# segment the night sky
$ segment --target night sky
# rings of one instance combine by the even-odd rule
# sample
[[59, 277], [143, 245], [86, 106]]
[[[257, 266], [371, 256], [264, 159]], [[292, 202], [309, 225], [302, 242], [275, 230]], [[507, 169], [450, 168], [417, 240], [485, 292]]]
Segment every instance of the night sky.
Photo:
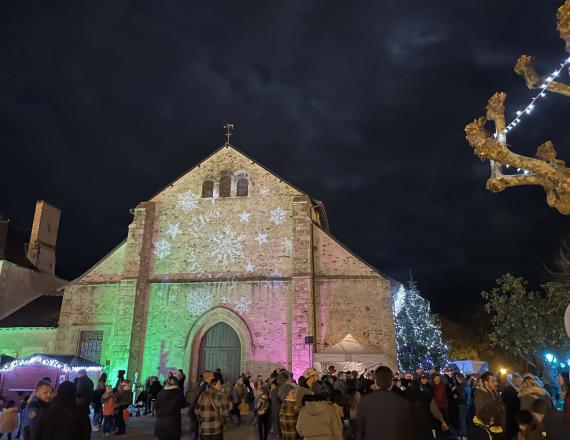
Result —
[[[512, 69], [520, 53], [535, 55], [538, 70], [547, 74], [566, 56], [556, 30], [555, 12], [563, 0], [442, 0], [431, 2], [415, 0], [309, 1], [135, 1], [125, 2], [3, 2], [0, 20], [0, 211], [22, 228], [30, 228], [36, 199], [44, 199], [63, 209], [58, 250], [58, 273], [69, 278], [79, 275], [126, 237], [132, 209], [224, 144], [223, 123], [236, 122], [233, 145], [325, 204], [334, 236], [384, 273], [403, 281], [409, 278], [409, 269], [436, 310], [451, 316], [467, 313], [479, 300], [479, 291], [493, 287], [495, 278], [506, 272], [527, 276], [535, 284], [545, 281], [544, 264], [549, 264], [569, 231], [568, 218], [547, 206], [542, 188], [521, 187], [494, 194], [483, 189], [490, 168], [474, 156], [464, 137], [464, 125], [484, 113], [485, 102], [497, 90], [507, 91], [508, 118], [533, 95]], [[549, 95], [508, 140], [515, 151], [532, 155], [539, 144], [551, 138], [563, 158], [570, 160], [569, 98]]]

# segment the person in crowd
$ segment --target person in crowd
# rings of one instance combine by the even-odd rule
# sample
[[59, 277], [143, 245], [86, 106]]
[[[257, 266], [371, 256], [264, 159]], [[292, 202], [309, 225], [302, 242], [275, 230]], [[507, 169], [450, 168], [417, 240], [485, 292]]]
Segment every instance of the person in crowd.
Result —
[[474, 394], [475, 416], [482, 420], [480, 412], [486, 405], [494, 408], [492, 412], [494, 423], [504, 429], [506, 425], [505, 420], [505, 407], [500, 395], [497, 390], [497, 377], [491, 372], [488, 371], [483, 373], [480, 379], [480, 385], [475, 389]]
[[159, 440], [179, 440], [182, 434], [181, 421], [181, 409], [186, 406], [186, 400], [176, 377], [171, 377], [168, 381], [164, 389], [159, 392], [155, 404], [155, 416], [156, 414], [154, 433], [155, 437]]
[[[538, 431], [536, 423], [533, 417], [531, 412], [526, 410], [522, 410], [517, 413], [515, 419], [516, 425], [517, 423], [518, 432], [516, 435], [516, 440], [543, 440], [542, 433]], [[510, 439], [513, 437], [506, 437], [505, 435], [505, 439]]]
[[150, 411], [152, 416], [155, 416], [155, 404], [157, 397], [159, 393], [163, 388], [158, 377], [154, 375], [151, 379], [148, 396], [149, 401], [150, 405]]
[[410, 404], [412, 438], [415, 440], [433, 440], [433, 434], [434, 424], [437, 423], [436, 427], [443, 432], [449, 431], [449, 428], [435, 401], [428, 380], [427, 374], [422, 374], [419, 382], [413, 380], [406, 391], [406, 397]]
[[466, 439], [467, 426], [468, 422], [468, 407], [466, 397], [468, 387], [466, 383], [463, 374], [457, 372], [454, 377], [455, 385], [452, 387], [453, 397], [457, 407], [458, 432], [457, 433], [460, 440]]
[[552, 407], [551, 403], [544, 399], [537, 398], [531, 403], [531, 412], [537, 424], [538, 431], [541, 432], [543, 438], [551, 440], [566, 440], [570, 439], [570, 427], [565, 423], [563, 414]]
[[102, 415], [103, 419], [102, 426], [103, 437], [108, 437], [110, 433], [113, 423], [113, 418], [116, 408], [117, 404], [112, 386], [108, 385], [106, 388], [104, 393], [101, 398], [102, 408]]
[[195, 413], [200, 423], [199, 428], [200, 440], [223, 440], [223, 426], [224, 420], [229, 414], [229, 403], [225, 397], [221, 394], [222, 383], [217, 379], [212, 377], [209, 382], [206, 390], [199, 396], [196, 406]]
[[279, 421], [281, 436], [282, 440], [298, 440], [297, 429], [297, 420], [299, 412], [299, 408], [296, 403], [297, 393], [297, 387], [291, 384], [286, 384], [280, 388], [279, 395], [281, 402], [279, 413]]
[[183, 393], [185, 388], [184, 388], [186, 377], [186, 376], [184, 373], [183, 369], [179, 369], [177, 374], [178, 386]]
[[510, 440], [514, 437], [519, 429], [516, 417], [520, 410], [520, 402], [518, 396], [518, 391], [519, 387], [515, 383], [516, 377], [521, 377], [516, 373], [512, 373], [507, 377], [505, 386], [502, 388], [501, 396], [505, 409], [505, 439]]
[[271, 404], [269, 395], [270, 391], [268, 385], [264, 384], [259, 387], [257, 394], [256, 412], [257, 416], [257, 429], [258, 427], [259, 440], [267, 440], [269, 433], [271, 425]]
[[94, 413], [93, 418], [93, 422], [92, 427], [93, 431], [98, 431], [101, 429], [102, 419], [102, 397], [106, 390], [106, 384], [105, 386], [107, 376], [104, 372], [99, 378], [95, 386], [95, 388], [92, 394], [92, 399], [91, 404], [93, 408]]
[[220, 368], [217, 368], [215, 372], [213, 373], [213, 377], [214, 377], [222, 384], [220, 385], [224, 385], [224, 381], [222, 372]]
[[114, 389], [115, 392], [118, 392], [121, 384], [122, 384], [125, 379], [126, 370], [119, 370], [117, 374], [117, 381], [115, 386]]
[[130, 380], [123, 380], [119, 387], [119, 390], [116, 394], [115, 399], [116, 397], [117, 406], [115, 412], [115, 425], [118, 429], [115, 435], [122, 435], [126, 434], [126, 427], [125, 412], [131, 404], [133, 399], [133, 392], [132, 392]]
[[297, 404], [299, 408], [303, 408], [303, 401], [304, 397], [308, 395], [312, 395], [311, 386], [317, 381], [319, 376], [317, 371], [313, 368], [309, 368], [304, 371], [302, 376], [299, 381], [299, 387], [297, 391]]
[[[341, 421], [336, 409], [331, 405], [326, 387], [322, 383], [317, 383], [313, 385], [313, 395], [305, 397], [305, 403], [299, 413], [296, 425], [297, 433], [305, 440], [343, 440], [343, 429]], [[341, 394], [340, 390], [336, 390]]]
[[339, 390], [343, 395], [346, 394], [346, 378], [345, 373], [341, 371], [341, 372], [338, 373], [337, 379], [334, 383], [333, 386], [333, 390]]
[[342, 423], [344, 427], [345, 420], [348, 420], [348, 409], [346, 400], [345, 396], [341, 391], [337, 389], [333, 389], [332, 393], [328, 396], [331, 403]]
[[81, 407], [85, 410], [86, 414], [90, 414], [90, 405], [93, 400], [93, 396], [94, 386], [93, 382], [87, 375], [86, 370], [82, 369], [78, 371], [77, 376], [74, 381], [75, 387], [75, 391], [76, 401], [77, 405]]
[[14, 430], [18, 427], [18, 411], [14, 400], [10, 400], [5, 403], [4, 407], [0, 413], [0, 438], [3, 438], [4, 434], [6, 434], [8, 440], [12, 440], [12, 434]]
[[232, 399], [233, 403], [232, 414], [236, 416], [237, 420], [237, 426], [239, 427], [241, 424], [241, 414], [240, 405], [246, 404], [248, 397], [248, 391], [244, 381], [246, 380], [245, 376], [240, 376], [236, 382], [232, 390]]
[[437, 373], [433, 373], [431, 379], [431, 386], [433, 395], [437, 406], [439, 410], [442, 414], [447, 424], [449, 424], [450, 419], [448, 394], [447, 388], [443, 380], [441, 375]]
[[488, 402], [478, 409], [478, 413], [473, 420], [473, 424], [468, 427], [467, 434], [467, 440], [503, 440], [503, 429], [500, 422], [503, 416], [501, 409], [494, 401], [486, 401]]
[[39, 381], [36, 386], [35, 390], [30, 397], [27, 404], [22, 425], [24, 440], [31, 440], [33, 431], [38, 418], [46, 411], [49, 406], [53, 396], [53, 390], [50, 383], [43, 381]]
[[411, 434], [410, 427], [411, 412], [408, 401], [390, 392], [392, 384], [393, 374], [389, 367], [382, 366], [377, 369], [374, 374], [375, 384], [378, 390], [366, 395], [362, 397], [358, 405], [356, 422], [357, 426], [357, 440], [409, 440]]
[[25, 396], [24, 396], [20, 402], [19, 407], [19, 418], [18, 431], [15, 438], [20, 439], [23, 426], [23, 423], [26, 409], [28, 401], [30, 397], [29, 395]]
[[[196, 399], [199, 399], [202, 393], [205, 392], [210, 382], [214, 377], [214, 375], [211, 370], [207, 370], [203, 372], [202, 376], [202, 380], [201, 380], [196, 393]], [[224, 383], [218, 379], [217, 379], [221, 386]]]
[[85, 410], [85, 406], [77, 404], [76, 397], [76, 389], [77, 385], [69, 381], [65, 381], [58, 385], [56, 396], [48, 407], [41, 415], [38, 419], [32, 435], [32, 440], [89, 440], [91, 436], [91, 428], [88, 414]]
[[356, 421], [357, 409], [361, 396], [357, 388], [348, 391], [346, 396], [346, 400], [348, 411], [348, 423], [346, 437], [347, 440], [356, 440], [357, 430]]
[[170, 378], [174, 377], [174, 373], [172, 371], [168, 371], [167, 374], [166, 378], [163, 383], [163, 388], [167, 384]]
[[550, 397], [544, 388], [540, 386], [534, 377], [526, 376], [523, 380], [522, 384], [520, 387], [518, 397], [519, 395], [520, 409], [523, 410], [530, 410], [533, 402], [537, 399], [542, 399], [552, 406], [552, 401]]
[[279, 415], [280, 408], [282, 401], [280, 397], [280, 388], [286, 385], [291, 383], [291, 379], [288, 372], [284, 371], [280, 372], [275, 372], [274, 381], [272, 382], [270, 394], [271, 408], [271, 415], [272, 433], [277, 439], [281, 438], [280, 430]]
[[561, 396], [563, 400], [563, 413], [566, 424], [570, 426], [570, 372], [567, 370], [561, 370], [558, 374], [558, 381], [561, 391]]

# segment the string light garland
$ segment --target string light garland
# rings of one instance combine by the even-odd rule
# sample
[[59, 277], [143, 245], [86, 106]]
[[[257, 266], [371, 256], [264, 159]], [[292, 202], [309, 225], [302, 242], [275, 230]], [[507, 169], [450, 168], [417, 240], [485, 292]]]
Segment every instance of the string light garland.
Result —
[[542, 98], [546, 97], [546, 91], [550, 85], [570, 63], [570, 57], [569, 57], [560, 63], [560, 67], [551, 74], [545, 78], [543, 82], [540, 86], [540, 91], [537, 95], [533, 97], [528, 105], [522, 110], [517, 110], [516, 116], [505, 128], [505, 133], [511, 132], [515, 127], [519, 125], [523, 117], [531, 114], [535, 108], [538, 101]]
[[9, 372], [19, 367], [29, 366], [35, 364], [42, 364], [43, 366], [55, 368], [67, 373], [75, 373], [81, 370], [85, 370], [87, 372], [99, 372], [103, 368], [99, 366], [70, 366], [55, 359], [40, 355], [35, 355], [31, 357], [15, 360], [6, 364], [0, 368], [0, 372]]

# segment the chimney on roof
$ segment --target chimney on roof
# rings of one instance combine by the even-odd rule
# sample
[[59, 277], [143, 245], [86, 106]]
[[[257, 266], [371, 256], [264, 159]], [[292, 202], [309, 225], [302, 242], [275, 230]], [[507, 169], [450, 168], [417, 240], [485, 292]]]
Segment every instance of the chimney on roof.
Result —
[[36, 201], [36, 206], [27, 254], [28, 258], [39, 271], [53, 274], [55, 273], [56, 253], [56, 247], [61, 211], [57, 208], [44, 201]]

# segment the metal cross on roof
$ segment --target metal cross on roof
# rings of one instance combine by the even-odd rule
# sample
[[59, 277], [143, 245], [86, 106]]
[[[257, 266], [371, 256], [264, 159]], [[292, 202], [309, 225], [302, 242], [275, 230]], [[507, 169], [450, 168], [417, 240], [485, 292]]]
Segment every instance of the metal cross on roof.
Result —
[[233, 123], [227, 123], [224, 125], [224, 129], [226, 129], [226, 133], [227, 143], [231, 142], [230, 141], [230, 138], [232, 134], [232, 131], [234, 128], [235, 127]]

